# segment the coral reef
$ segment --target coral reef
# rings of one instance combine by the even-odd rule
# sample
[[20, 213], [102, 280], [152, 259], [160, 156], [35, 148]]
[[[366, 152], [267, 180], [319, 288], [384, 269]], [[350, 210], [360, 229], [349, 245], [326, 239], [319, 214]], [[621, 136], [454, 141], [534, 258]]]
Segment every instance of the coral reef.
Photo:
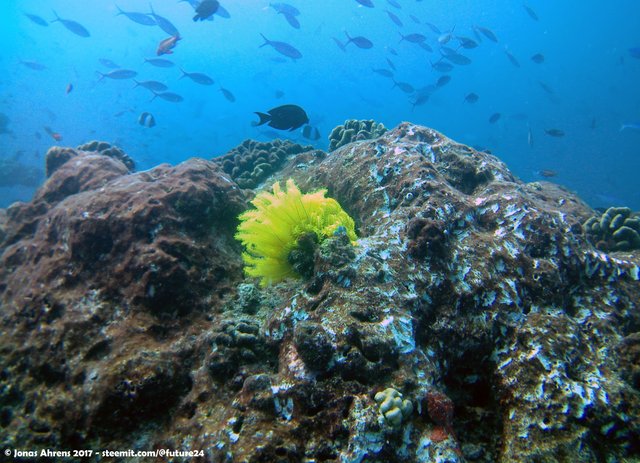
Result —
[[329, 151], [332, 151], [351, 142], [378, 138], [384, 134], [387, 130], [383, 124], [370, 120], [347, 120], [344, 124], [338, 126], [333, 129], [329, 136]]
[[[263, 461], [384, 462], [551, 462], [638, 461], [640, 457], [640, 250], [608, 254], [596, 248], [581, 227], [595, 213], [576, 196], [552, 182], [521, 183], [496, 156], [461, 145], [433, 130], [405, 122], [380, 137], [339, 148], [326, 157], [304, 152], [288, 157], [272, 180], [293, 179], [303, 192], [324, 188], [356, 222], [359, 240], [354, 247], [345, 227], [337, 227], [320, 243], [307, 236], [295, 262], [309, 277], [261, 287], [242, 275], [242, 247], [234, 238], [247, 193], [214, 163], [200, 159], [134, 174], [119, 160], [86, 150], [56, 168], [31, 202], [0, 210], [0, 439], [4, 448], [92, 448], [197, 450], [207, 462]], [[609, 226], [620, 221], [619, 213], [609, 213]]]
[[284, 164], [286, 160], [292, 156], [305, 152], [313, 151], [317, 156], [323, 156], [322, 152], [309, 145], [305, 146], [286, 140], [277, 139], [270, 142], [261, 142], [253, 140], [246, 140], [241, 144], [220, 157], [215, 157], [212, 161], [222, 166], [223, 171], [229, 175], [242, 188], [254, 188], [264, 181], [271, 175], [275, 174]]
[[634, 249], [640, 249], [640, 214], [634, 213], [628, 207], [611, 207], [600, 215], [591, 217], [583, 223], [583, 228], [588, 237], [592, 240], [597, 248], [604, 251], [628, 251]]

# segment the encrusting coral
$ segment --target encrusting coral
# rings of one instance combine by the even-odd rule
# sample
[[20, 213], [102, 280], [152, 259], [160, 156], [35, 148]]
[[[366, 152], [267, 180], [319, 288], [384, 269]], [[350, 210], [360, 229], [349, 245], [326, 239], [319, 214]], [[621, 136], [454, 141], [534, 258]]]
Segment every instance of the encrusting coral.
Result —
[[[258, 194], [251, 203], [256, 207], [241, 214], [236, 238], [246, 247], [242, 257], [245, 263], [245, 270], [248, 275], [261, 278], [262, 287], [289, 277], [310, 276], [300, 268], [300, 261], [312, 266], [313, 262], [314, 243], [320, 243], [340, 229], [344, 229], [351, 242], [357, 240], [354, 221], [342, 208], [336, 200], [325, 197], [326, 190], [322, 189], [312, 193], [302, 194], [292, 179], [288, 179], [284, 190], [275, 182], [272, 192], [264, 191]], [[306, 256], [300, 257], [301, 252]]]

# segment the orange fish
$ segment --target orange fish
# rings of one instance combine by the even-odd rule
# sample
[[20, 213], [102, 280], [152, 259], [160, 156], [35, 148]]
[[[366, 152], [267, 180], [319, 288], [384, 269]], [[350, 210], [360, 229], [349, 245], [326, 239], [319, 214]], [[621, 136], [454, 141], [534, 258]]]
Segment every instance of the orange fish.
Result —
[[181, 38], [180, 36], [176, 35], [177, 36], [172, 36], [162, 40], [159, 44], [157, 50], [157, 55], [159, 56], [165, 54], [173, 54], [172, 50], [176, 45]]
[[53, 133], [51, 133], [52, 138], [57, 141], [61, 141], [63, 137], [59, 133], [55, 132]]

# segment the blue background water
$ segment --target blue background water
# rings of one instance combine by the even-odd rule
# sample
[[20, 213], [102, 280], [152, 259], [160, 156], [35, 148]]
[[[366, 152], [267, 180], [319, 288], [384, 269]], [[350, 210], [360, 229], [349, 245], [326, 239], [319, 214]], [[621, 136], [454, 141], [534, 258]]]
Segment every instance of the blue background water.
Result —
[[[323, 137], [314, 144], [326, 149], [328, 132], [349, 118], [374, 119], [391, 127], [404, 120], [431, 126], [459, 142], [492, 150], [524, 181], [541, 180], [540, 171], [547, 168], [559, 172], [554, 180], [577, 192], [593, 206], [627, 205], [639, 210], [640, 130], [619, 130], [622, 122], [640, 122], [640, 59], [633, 58], [627, 49], [640, 46], [640, 2], [623, 0], [607, 4], [595, 0], [560, 2], [532, 0], [528, 3], [541, 18], [535, 22], [527, 14], [520, 1], [500, 0], [481, 2], [476, 0], [436, 1], [397, 0], [403, 8], [397, 10], [385, 0], [373, 0], [375, 8], [364, 8], [354, 0], [288, 1], [301, 11], [299, 31], [293, 28], [265, 0], [221, 1], [232, 16], [194, 24], [189, 3], [153, 0], [155, 11], [175, 23], [183, 38], [169, 58], [189, 72], [204, 72], [216, 80], [215, 86], [203, 86], [181, 77], [179, 68], [160, 69], [142, 61], [154, 57], [158, 42], [167, 36], [160, 28], [139, 25], [120, 14], [112, 1], [48, 0], [3, 1], [0, 7], [0, 39], [4, 45], [0, 60], [0, 111], [10, 117], [12, 134], [0, 135], [0, 156], [43, 168], [45, 151], [56, 142], [42, 130], [45, 125], [64, 136], [61, 146], [74, 146], [96, 138], [118, 144], [135, 159], [140, 170], [164, 162], [177, 163], [192, 156], [213, 157], [249, 138], [268, 140], [271, 136], [264, 127], [253, 127], [254, 113], [286, 103], [302, 105]], [[397, 79], [418, 88], [433, 84], [441, 75], [428, 64], [438, 58], [438, 36], [422, 22], [426, 21], [475, 40], [472, 25], [490, 28], [499, 38], [498, 44], [484, 38], [477, 49], [459, 51], [473, 60], [470, 65], [454, 67], [451, 83], [437, 90], [426, 104], [412, 108], [411, 97], [393, 85], [389, 79], [372, 72], [372, 68], [387, 68], [386, 57], [394, 61]], [[129, 80], [100, 79], [96, 71], [109, 72], [97, 59], [109, 58], [124, 68], [137, 70], [139, 80], [160, 80], [185, 98], [185, 102], [150, 101], [152, 94]], [[88, 39], [75, 35], [56, 22], [42, 28], [23, 15], [25, 11], [53, 21], [53, 9], [63, 18], [79, 21], [92, 33]], [[289, 42], [302, 52], [303, 58], [295, 62], [262, 45], [261, 32], [270, 39]], [[368, 51], [349, 45], [343, 53], [331, 37], [345, 39], [344, 31], [370, 38], [375, 46]], [[1, 187], [0, 207], [32, 197], [33, 188]], [[399, 33], [421, 32], [435, 51], [430, 53], [407, 41], [399, 43]], [[149, 12], [148, 0], [121, 0], [116, 3], [125, 11]], [[153, 113], [158, 125], [150, 129], [136, 123], [142, 111]], [[48, 68], [39, 72], [21, 64], [21, 60], [42, 62]], [[557, 139], [544, 134], [546, 128], [561, 128], [567, 135]], [[475, 106], [462, 102], [469, 91], [481, 96]], [[385, 10], [393, 11], [405, 24], [401, 29], [390, 20]], [[219, 90], [220, 85], [233, 92], [237, 102], [228, 102]], [[506, 58], [505, 47], [522, 63], [518, 69]], [[542, 52], [547, 61], [536, 65], [529, 57]], [[498, 111], [503, 116], [496, 124], [489, 124], [488, 117]], [[539, 86], [540, 80], [555, 89], [552, 97]], [[298, 132], [281, 134], [309, 144]], [[528, 124], [535, 140], [532, 148], [527, 143]], [[68, 95], [64, 91], [69, 82], [75, 87]], [[276, 90], [284, 91], [284, 98], [275, 98]], [[409, 15], [415, 15], [423, 24], [416, 24]]]

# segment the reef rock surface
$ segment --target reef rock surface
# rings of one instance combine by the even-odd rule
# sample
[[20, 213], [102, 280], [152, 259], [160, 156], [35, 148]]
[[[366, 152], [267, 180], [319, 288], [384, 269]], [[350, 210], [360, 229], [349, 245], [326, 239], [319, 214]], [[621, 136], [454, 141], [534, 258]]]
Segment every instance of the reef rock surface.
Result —
[[[293, 177], [304, 191], [323, 187], [355, 219], [360, 239], [355, 247], [340, 234], [325, 241], [316, 252], [312, 277], [262, 288], [242, 275], [239, 245], [233, 240], [237, 214], [247, 207], [245, 193], [214, 163], [198, 159], [133, 174], [118, 158], [77, 150], [56, 168], [31, 202], [0, 211], [0, 423], [3, 446], [14, 448], [94, 448], [196, 451], [200, 461], [223, 462], [556, 462], [639, 461], [640, 457], [640, 255], [637, 251], [604, 253], [589, 242], [581, 226], [594, 212], [570, 192], [548, 182], [523, 184], [494, 156], [463, 146], [430, 129], [405, 123], [375, 139], [348, 144], [323, 157], [312, 151], [294, 155], [264, 183]], [[179, 454], [166, 461], [195, 461]]]

